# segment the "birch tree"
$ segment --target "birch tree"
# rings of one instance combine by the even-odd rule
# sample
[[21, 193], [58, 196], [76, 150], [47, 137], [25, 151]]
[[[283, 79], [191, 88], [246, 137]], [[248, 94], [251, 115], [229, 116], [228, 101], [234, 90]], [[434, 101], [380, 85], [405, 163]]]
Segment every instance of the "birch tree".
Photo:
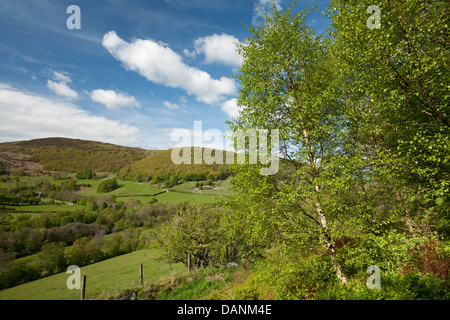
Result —
[[237, 103], [242, 110], [239, 117], [230, 122], [231, 129], [279, 129], [281, 153], [288, 170], [275, 176], [260, 176], [253, 165], [240, 166], [235, 182], [237, 194], [228, 204], [233, 208], [229, 225], [235, 224], [236, 236], [246, 234], [246, 238], [259, 244], [265, 241], [294, 241], [302, 243], [318, 241], [327, 252], [338, 279], [344, 284], [348, 281], [336, 256], [334, 239], [343, 224], [351, 220], [351, 215], [344, 202], [340, 200], [339, 194], [350, 186], [348, 179], [351, 175], [342, 173], [344, 163], [349, 161], [351, 149], [346, 143], [346, 120], [341, 115], [338, 101], [333, 101], [331, 92], [334, 80], [332, 59], [329, 54], [330, 39], [315, 34], [314, 30], [306, 25], [305, 20], [310, 10], [292, 13], [294, 4], [289, 8], [281, 12], [273, 5], [273, 14], [266, 14], [264, 24], [249, 28], [251, 35], [238, 49], [245, 59], [236, 77], [240, 85]]

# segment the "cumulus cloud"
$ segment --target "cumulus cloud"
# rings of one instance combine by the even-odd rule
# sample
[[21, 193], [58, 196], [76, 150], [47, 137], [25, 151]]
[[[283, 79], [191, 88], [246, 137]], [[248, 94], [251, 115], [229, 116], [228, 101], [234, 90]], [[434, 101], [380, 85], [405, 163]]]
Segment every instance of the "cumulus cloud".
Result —
[[78, 93], [72, 89], [63, 82], [56, 82], [49, 80], [47, 82], [47, 87], [56, 94], [67, 98], [74, 99], [78, 98]]
[[140, 134], [138, 128], [99, 116], [95, 116], [77, 106], [72, 103], [42, 96], [32, 93], [23, 92], [9, 86], [0, 84], [0, 118], [5, 120], [0, 128], [0, 141], [9, 141], [31, 139], [49, 137], [61, 137], [93, 140], [125, 145], [130, 145], [138, 142], [140, 138]]
[[98, 89], [93, 91], [90, 95], [92, 100], [95, 102], [101, 103], [110, 109], [118, 109], [124, 107], [140, 107], [139, 102], [132, 96], [127, 95], [129, 94], [117, 92], [113, 90], [108, 90]]
[[185, 64], [182, 60], [182, 57], [171, 49], [166, 45], [152, 40], [135, 39], [130, 42], [127, 42], [118, 37], [115, 31], [110, 31], [103, 36], [103, 45], [115, 59], [122, 62], [127, 69], [137, 72], [152, 82], [174, 88], [181, 88], [191, 95], [195, 95], [198, 101], [210, 104], [216, 103], [222, 101], [225, 96], [236, 93], [236, 86], [234, 80], [224, 77], [218, 80], [211, 77], [208, 73]]
[[71, 83], [72, 81], [69, 76], [66, 75], [60, 72], [53, 71], [53, 77], [55, 81], [49, 80], [47, 82], [47, 87], [56, 94], [63, 97], [71, 99], [75, 99], [79, 96], [77, 92], [69, 87], [66, 83]]
[[242, 64], [243, 58], [237, 51], [237, 44], [240, 44], [240, 40], [233, 36], [224, 33], [220, 35], [215, 34], [197, 39], [194, 44], [195, 45], [195, 49], [198, 54], [205, 54], [205, 63], [219, 63], [231, 66], [238, 67]]
[[240, 109], [237, 104], [237, 99], [231, 99], [223, 103], [221, 107], [222, 111], [229, 115], [229, 117], [234, 118], [240, 117], [239, 116]]

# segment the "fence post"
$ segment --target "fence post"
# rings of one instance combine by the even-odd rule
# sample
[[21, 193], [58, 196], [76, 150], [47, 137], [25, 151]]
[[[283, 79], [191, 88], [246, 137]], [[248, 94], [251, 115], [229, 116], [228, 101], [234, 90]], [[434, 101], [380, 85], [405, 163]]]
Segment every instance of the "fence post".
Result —
[[81, 292], [81, 296], [80, 300], [84, 300], [85, 298], [86, 281], [86, 276], [84, 276], [82, 277]]
[[143, 264], [140, 264], [139, 270], [140, 274], [140, 286], [143, 286]]

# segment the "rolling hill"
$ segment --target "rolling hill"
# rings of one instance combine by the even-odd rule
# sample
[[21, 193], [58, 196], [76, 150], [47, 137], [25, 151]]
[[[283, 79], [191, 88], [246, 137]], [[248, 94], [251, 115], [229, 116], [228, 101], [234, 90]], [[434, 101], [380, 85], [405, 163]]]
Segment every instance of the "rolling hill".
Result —
[[[175, 164], [171, 159], [172, 149], [155, 152], [152, 153], [146, 157], [126, 166], [120, 170], [121, 175], [128, 176], [145, 175], [153, 178], [156, 175], [164, 175], [177, 174], [181, 177], [187, 180], [201, 180], [209, 176], [218, 179], [225, 179], [230, 173], [230, 166], [226, 164], [206, 164], [203, 160], [202, 164], [194, 164], [194, 147], [191, 148], [191, 164]], [[220, 151], [214, 150], [222, 153], [223, 159], [225, 159], [226, 151]], [[196, 179], [196, 175], [200, 176]], [[205, 150], [203, 147], [202, 152]]]
[[51, 171], [62, 171], [72, 173], [83, 170], [88, 169], [98, 172], [112, 172], [143, 158], [154, 151], [145, 150], [140, 148], [134, 148], [121, 146], [100, 142], [63, 138], [46, 138], [27, 141], [0, 143], [0, 162], [8, 172], [14, 172], [21, 171], [28, 172]]
[[[218, 179], [226, 178], [230, 172], [229, 166], [225, 164], [215, 164], [209, 165], [204, 162], [200, 164], [174, 164], [171, 158], [172, 150], [148, 150], [122, 146], [100, 142], [63, 138], [46, 138], [26, 141], [0, 143], [0, 166], [7, 172], [39, 173], [44, 171], [73, 173], [87, 169], [97, 172], [110, 172], [119, 171], [122, 178], [129, 180], [134, 179], [138, 175], [150, 177], [157, 175], [177, 174], [187, 180], [199, 180], [204, 179], [208, 176]], [[194, 153], [192, 149], [191, 163], [194, 163]], [[220, 151], [225, 158], [225, 151]]]

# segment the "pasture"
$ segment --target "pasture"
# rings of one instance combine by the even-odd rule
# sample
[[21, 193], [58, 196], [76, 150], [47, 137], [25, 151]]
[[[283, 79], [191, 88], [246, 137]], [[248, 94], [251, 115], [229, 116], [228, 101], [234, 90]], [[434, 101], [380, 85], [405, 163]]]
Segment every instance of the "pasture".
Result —
[[[170, 264], [157, 260], [159, 253], [159, 249], [144, 249], [132, 253], [123, 255], [93, 264], [81, 267], [81, 276], [87, 276], [86, 287], [86, 299], [94, 299], [100, 296], [110, 296], [122, 291], [125, 288], [131, 288], [139, 286], [139, 264], [143, 264], [143, 272], [144, 284], [154, 282], [166, 278], [180, 275], [186, 271], [186, 267], [182, 263]], [[74, 289], [68, 289], [66, 283], [70, 274], [64, 272], [0, 291], [0, 300], [75, 300], [80, 299], [80, 290]]]

